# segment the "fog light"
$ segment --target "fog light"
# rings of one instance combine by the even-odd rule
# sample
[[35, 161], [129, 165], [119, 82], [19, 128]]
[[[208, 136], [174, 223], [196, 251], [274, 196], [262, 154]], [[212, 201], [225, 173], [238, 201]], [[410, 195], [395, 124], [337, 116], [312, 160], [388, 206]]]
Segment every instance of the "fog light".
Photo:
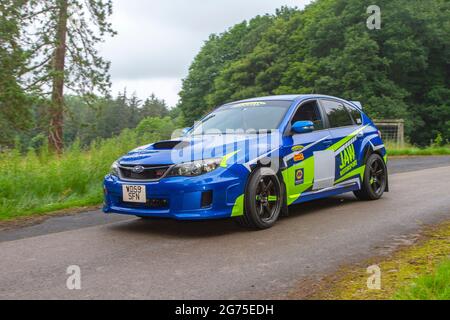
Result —
[[201, 208], [206, 208], [211, 207], [213, 198], [213, 192], [211, 191], [207, 191], [202, 193], [201, 202]]

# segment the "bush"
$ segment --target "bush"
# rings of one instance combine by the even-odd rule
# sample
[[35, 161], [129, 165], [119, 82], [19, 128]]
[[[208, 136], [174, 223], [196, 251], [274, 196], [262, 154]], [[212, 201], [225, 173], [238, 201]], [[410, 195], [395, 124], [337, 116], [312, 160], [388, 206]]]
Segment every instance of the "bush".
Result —
[[152, 140], [161, 140], [170, 139], [172, 134], [176, 128], [175, 125], [170, 117], [161, 118], [153, 117], [149, 117], [142, 120], [136, 129], [137, 134], [142, 137], [146, 137], [157, 138]]

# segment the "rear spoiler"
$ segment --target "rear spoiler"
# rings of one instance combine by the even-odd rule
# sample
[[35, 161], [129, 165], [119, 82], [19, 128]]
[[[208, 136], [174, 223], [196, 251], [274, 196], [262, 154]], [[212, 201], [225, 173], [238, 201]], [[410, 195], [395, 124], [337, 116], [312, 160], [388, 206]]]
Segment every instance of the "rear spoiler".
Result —
[[361, 102], [357, 101], [351, 101], [351, 103], [352, 103], [362, 110], [363, 110], [363, 106], [362, 106]]

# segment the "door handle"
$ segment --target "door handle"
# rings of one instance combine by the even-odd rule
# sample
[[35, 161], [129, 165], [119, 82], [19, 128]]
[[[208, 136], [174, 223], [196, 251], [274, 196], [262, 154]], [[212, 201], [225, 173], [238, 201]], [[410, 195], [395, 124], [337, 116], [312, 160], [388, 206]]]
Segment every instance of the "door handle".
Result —
[[329, 145], [330, 147], [333, 143], [333, 141], [331, 140], [326, 140], [322, 142], [324, 143], [323, 144], [328, 147]]

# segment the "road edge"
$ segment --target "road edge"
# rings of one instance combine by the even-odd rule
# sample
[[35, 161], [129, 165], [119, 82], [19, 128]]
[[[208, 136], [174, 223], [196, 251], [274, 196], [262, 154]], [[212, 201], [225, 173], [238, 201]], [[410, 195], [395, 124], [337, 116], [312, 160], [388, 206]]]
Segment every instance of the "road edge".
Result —
[[[288, 292], [284, 298], [292, 300], [394, 300], [398, 291], [407, 288], [420, 276], [432, 274], [438, 265], [443, 261], [450, 258], [450, 218], [437, 225], [426, 225], [417, 233], [410, 235], [403, 245], [399, 246], [389, 254], [380, 255], [349, 265], [342, 266], [335, 272], [317, 279], [304, 279], [299, 281], [294, 288]], [[377, 289], [368, 289], [368, 281], [375, 269], [380, 271], [381, 287]]]

